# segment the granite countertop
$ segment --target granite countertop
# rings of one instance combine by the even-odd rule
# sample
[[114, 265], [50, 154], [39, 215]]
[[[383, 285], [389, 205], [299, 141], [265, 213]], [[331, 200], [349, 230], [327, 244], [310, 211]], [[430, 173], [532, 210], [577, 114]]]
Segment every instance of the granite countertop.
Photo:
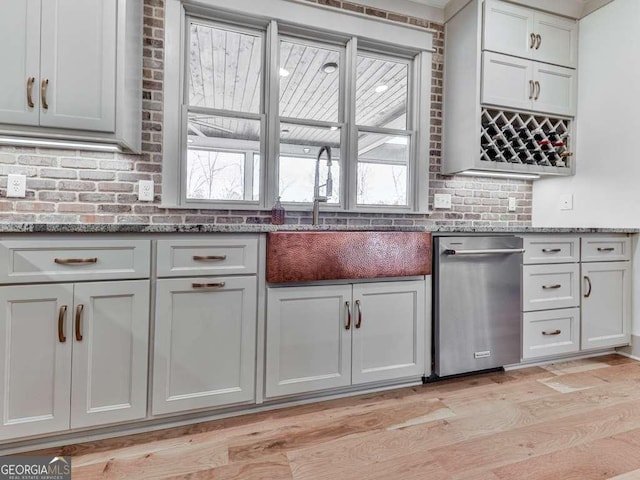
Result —
[[255, 225], [245, 224], [222, 225], [218, 224], [65, 224], [43, 223], [0, 223], [0, 234], [21, 233], [262, 233], [279, 231], [406, 231], [431, 232], [435, 234], [482, 233], [622, 233], [640, 233], [640, 228], [603, 228], [569, 227], [565, 228], [553, 227], [474, 227], [450, 225], [445, 226], [349, 226], [321, 225], [317, 226], [305, 225], [279, 225], [259, 224]]

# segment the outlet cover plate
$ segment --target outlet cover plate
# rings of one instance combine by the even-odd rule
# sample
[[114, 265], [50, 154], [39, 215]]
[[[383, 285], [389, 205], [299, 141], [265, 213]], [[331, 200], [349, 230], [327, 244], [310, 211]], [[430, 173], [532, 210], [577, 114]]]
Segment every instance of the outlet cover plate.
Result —
[[508, 211], [511, 212], [515, 212], [517, 204], [516, 203], [516, 198], [514, 197], [509, 197], [508, 200]]
[[434, 194], [434, 209], [451, 209], [452, 207], [451, 194]]
[[566, 194], [562, 194], [560, 195], [559, 204], [559, 209], [562, 210], [573, 210], [573, 194], [568, 193]]
[[154, 182], [151, 180], [140, 180], [138, 186], [138, 201], [154, 201]]
[[22, 198], [26, 198], [26, 176], [19, 174], [9, 174], [7, 180], [7, 197]]

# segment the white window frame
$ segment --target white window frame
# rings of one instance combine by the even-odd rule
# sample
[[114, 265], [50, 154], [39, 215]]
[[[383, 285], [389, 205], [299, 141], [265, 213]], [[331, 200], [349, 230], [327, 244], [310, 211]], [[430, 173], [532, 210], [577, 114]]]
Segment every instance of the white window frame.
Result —
[[[277, 197], [278, 181], [277, 161], [280, 137], [278, 92], [279, 86], [279, 40], [309, 43], [325, 46], [342, 42], [346, 46], [343, 62], [351, 68], [340, 68], [341, 74], [346, 76], [341, 95], [344, 110], [336, 125], [342, 126], [342, 149], [340, 189], [340, 205], [320, 205], [323, 211], [389, 212], [398, 213], [428, 213], [431, 88], [431, 66], [433, 31], [368, 17], [314, 4], [292, 0], [202, 0], [166, 0], [163, 162], [162, 206], [168, 208], [268, 210]], [[261, 121], [260, 201], [187, 200], [183, 178], [186, 170], [187, 110], [185, 106], [188, 99], [185, 83], [188, 68], [187, 17], [198, 17], [198, 23], [209, 24], [234, 30], [252, 33], [263, 30], [263, 86], [260, 112], [255, 117]], [[410, 88], [407, 106], [407, 131], [411, 131], [408, 189], [408, 206], [392, 206], [356, 205], [357, 129], [355, 122], [355, 68], [358, 53], [374, 56], [386, 56], [394, 60], [413, 57], [409, 82]], [[252, 119], [253, 115], [206, 109], [214, 114]], [[309, 210], [310, 203], [299, 203], [287, 205], [291, 210]], [[312, 126], [314, 121], [288, 118], [282, 121]], [[365, 131], [385, 133], [376, 127], [364, 127]], [[395, 129], [386, 133], [398, 133]], [[191, 107], [191, 111], [202, 109]]]

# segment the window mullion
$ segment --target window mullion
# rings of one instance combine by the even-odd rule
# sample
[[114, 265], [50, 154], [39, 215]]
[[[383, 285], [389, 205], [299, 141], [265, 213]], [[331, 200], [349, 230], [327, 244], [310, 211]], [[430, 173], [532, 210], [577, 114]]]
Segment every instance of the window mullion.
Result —
[[264, 193], [261, 203], [263, 207], [267, 208], [274, 203], [278, 192], [279, 144], [279, 104], [278, 100], [279, 90], [279, 47], [278, 26], [276, 21], [271, 21], [267, 29], [265, 64], [266, 69], [263, 107], [266, 119], [265, 138], [262, 148], [262, 166], [264, 173], [262, 177], [265, 183]]
[[355, 123], [356, 115], [356, 84], [358, 47], [357, 42], [357, 38], [353, 37], [347, 44], [346, 53], [345, 83], [343, 103], [346, 127], [343, 143], [347, 143], [344, 147], [345, 154], [344, 156], [343, 195], [345, 207], [347, 211], [356, 209], [357, 175], [357, 168], [358, 130]]
[[413, 153], [412, 162], [415, 176], [414, 187], [414, 201], [413, 210], [419, 212], [428, 212], [430, 145], [431, 138], [430, 127], [432, 63], [432, 53], [423, 52], [416, 56], [414, 64], [414, 76], [413, 97], [411, 103], [414, 107], [412, 128], [418, 132], [413, 137]]

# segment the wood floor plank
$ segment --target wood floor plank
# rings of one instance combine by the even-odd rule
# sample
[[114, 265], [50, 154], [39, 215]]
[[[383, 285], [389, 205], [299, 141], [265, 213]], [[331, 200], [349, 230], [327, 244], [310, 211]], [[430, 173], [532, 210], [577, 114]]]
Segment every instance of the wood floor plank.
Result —
[[293, 480], [293, 478], [286, 455], [281, 453], [267, 457], [263, 457], [257, 461], [235, 463], [211, 469], [202, 470], [184, 475], [173, 476], [167, 477], [162, 480]]
[[508, 465], [494, 470], [497, 477], [503, 480], [510, 480], [516, 478], [520, 480], [553, 480], [557, 479], [574, 480], [604, 479], [640, 468], [640, 443], [640, 430], [616, 435], [575, 447], [554, 452], [521, 462]]
[[420, 452], [420, 461], [432, 463], [433, 457], [409, 436], [405, 435], [402, 431], [392, 430], [380, 430], [373, 432], [365, 432], [291, 451], [287, 453], [295, 479], [333, 480], [341, 477], [345, 467], [356, 471], [360, 471], [369, 465], [376, 464], [397, 462], [409, 452]]
[[440, 401], [426, 400], [422, 402], [415, 402], [405, 405], [404, 408], [390, 407], [353, 415], [348, 417], [327, 421], [322, 424], [317, 423], [308, 425], [304, 428], [295, 425], [269, 432], [265, 435], [259, 436], [245, 436], [231, 441], [229, 447], [229, 455], [230, 461], [240, 461], [253, 459], [281, 451], [288, 451], [314, 444], [327, 441], [361, 432], [387, 428], [446, 408]]
[[636, 480], [640, 479], [640, 469], [635, 470], [631, 471], [618, 475], [617, 474], [615, 477], [611, 477], [607, 480]]
[[[167, 476], [183, 475], [228, 464], [228, 448], [224, 442], [217, 441], [200, 441], [196, 438], [186, 437], [189, 441], [177, 444], [172, 448], [158, 448], [153, 446], [145, 451], [137, 447], [135, 452], [116, 452], [109, 458], [97, 458], [96, 454], [74, 457], [72, 463], [74, 480], [91, 479], [121, 479], [130, 478], [131, 472], [135, 472], [136, 480], [163, 478]], [[104, 456], [104, 452], [99, 455]]]
[[564, 375], [548, 377], [536, 380], [542, 384], [554, 389], [560, 393], [570, 393], [588, 389], [603, 385], [607, 385], [608, 382], [596, 376], [591, 374], [592, 370], [585, 372], [575, 373]]
[[431, 450], [438, 462], [449, 472], [454, 473], [480, 469], [492, 469], [565, 448], [582, 444], [630, 430], [640, 428], [640, 402], [629, 402], [599, 409], [587, 414], [573, 415], [517, 429], [459, 443], [455, 445]]

